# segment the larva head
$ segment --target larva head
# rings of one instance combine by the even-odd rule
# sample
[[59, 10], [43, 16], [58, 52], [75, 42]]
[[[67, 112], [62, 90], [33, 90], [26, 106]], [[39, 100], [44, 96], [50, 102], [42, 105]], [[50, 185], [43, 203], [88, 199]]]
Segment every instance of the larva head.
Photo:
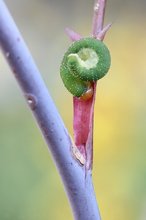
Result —
[[71, 70], [75, 68], [75, 69], [79, 67], [80, 68], [86, 68], [84, 69], [89, 70], [93, 68], [96, 68], [97, 63], [98, 65], [99, 58], [97, 54], [93, 49], [89, 48], [84, 48], [80, 49], [78, 53], [72, 53], [68, 55], [68, 62], [67, 62], [69, 67]]
[[111, 60], [110, 58], [110, 54], [108, 49], [103, 42], [100, 41], [92, 38], [85, 38], [80, 40], [73, 43], [65, 54], [62, 62], [60, 71], [63, 82], [67, 89], [75, 96], [79, 97], [86, 93], [88, 90], [88, 82], [93, 82], [101, 78], [108, 72], [110, 65]]

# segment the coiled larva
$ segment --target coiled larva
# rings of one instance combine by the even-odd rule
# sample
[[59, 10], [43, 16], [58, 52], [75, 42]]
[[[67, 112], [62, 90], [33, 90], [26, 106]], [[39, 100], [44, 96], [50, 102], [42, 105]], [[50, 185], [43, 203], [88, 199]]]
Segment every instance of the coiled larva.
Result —
[[98, 80], [104, 76], [108, 71], [110, 67], [111, 61], [110, 54], [108, 49], [104, 43], [96, 39], [92, 38], [84, 38], [71, 44], [64, 56], [60, 67], [60, 74], [64, 84], [68, 91], [72, 93], [73, 96], [80, 97], [84, 99], [84, 100], [88, 99], [92, 97], [93, 93], [92, 83]]

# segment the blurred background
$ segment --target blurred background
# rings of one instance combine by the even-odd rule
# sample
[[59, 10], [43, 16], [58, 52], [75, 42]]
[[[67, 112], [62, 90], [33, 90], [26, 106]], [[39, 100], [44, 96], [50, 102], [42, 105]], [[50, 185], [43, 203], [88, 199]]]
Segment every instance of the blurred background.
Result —
[[[146, 220], [146, 101], [145, 97], [146, 91], [146, 17], [145, 13], [146, 9], [146, 0], [137, 0], [108, 0], [107, 6], [105, 23], [112, 22], [113, 24], [105, 39], [105, 43], [107, 44], [111, 52], [112, 60], [112, 65], [108, 75], [98, 83], [95, 111], [94, 150], [94, 160], [93, 179], [98, 202], [101, 214], [103, 220]], [[0, 220], [71, 220], [72, 216], [70, 208], [59, 176], [46, 145], [26, 104], [22, 94], [2, 54], [0, 54]], [[59, 66], [63, 55], [70, 43], [64, 31], [65, 27], [69, 27], [85, 36], [89, 36], [91, 32], [92, 14], [94, 0], [25, 0], [5, 0], [40, 70], [52, 97], [70, 133], [72, 134], [72, 98], [63, 85], [59, 75]]]

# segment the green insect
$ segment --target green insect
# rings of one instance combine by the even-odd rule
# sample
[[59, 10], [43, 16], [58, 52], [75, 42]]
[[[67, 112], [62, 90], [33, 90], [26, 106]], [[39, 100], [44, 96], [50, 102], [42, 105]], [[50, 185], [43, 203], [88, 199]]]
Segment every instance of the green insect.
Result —
[[64, 56], [61, 64], [60, 71], [61, 77], [65, 86], [72, 95], [78, 97], [82, 98], [86, 100], [93, 96], [93, 89], [92, 87], [93, 83], [103, 77], [108, 71], [110, 67], [111, 61], [110, 54], [108, 49], [103, 42], [93, 38], [84, 38], [82, 39], [71, 44], [71, 45], [67, 51]]

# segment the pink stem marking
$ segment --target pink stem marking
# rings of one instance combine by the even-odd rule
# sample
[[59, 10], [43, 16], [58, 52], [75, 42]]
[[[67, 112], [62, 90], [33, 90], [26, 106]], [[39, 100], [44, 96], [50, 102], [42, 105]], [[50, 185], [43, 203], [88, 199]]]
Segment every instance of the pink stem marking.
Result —
[[96, 94], [96, 83], [97, 85], [96, 81], [93, 85], [93, 91], [94, 89], [93, 97], [87, 101], [81, 100], [75, 97], [73, 98], [74, 110], [74, 136], [75, 144], [81, 153], [84, 157], [86, 161], [86, 169], [88, 169], [92, 168], [93, 154], [93, 124], [94, 110], [94, 106]]

